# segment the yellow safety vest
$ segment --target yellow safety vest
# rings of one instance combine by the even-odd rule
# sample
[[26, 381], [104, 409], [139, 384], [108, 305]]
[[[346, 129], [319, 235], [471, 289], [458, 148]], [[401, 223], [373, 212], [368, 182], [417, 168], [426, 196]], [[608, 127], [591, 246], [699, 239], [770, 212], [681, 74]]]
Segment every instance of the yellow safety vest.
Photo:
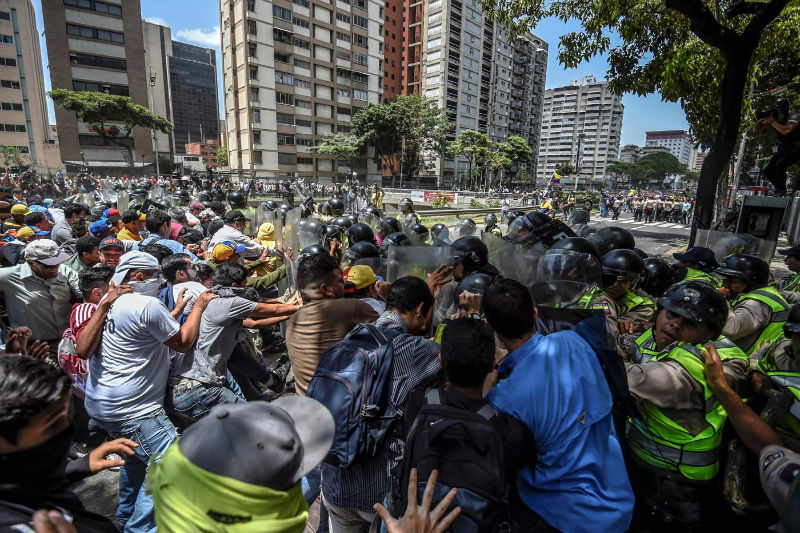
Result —
[[783, 336], [783, 327], [788, 316], [790, 306], [783, 297], [778, 290], [772, 287], [762, 287], [762, 288], [740, 295], [732, 304], [732, 308], [749, 299], [753, 299], [761, 302], [769, 306], [772, 311], [769, 324], [762, 331], [758, 338], [748, 347], [742, 347], [746, 354], [749, 355], [757, 348], [773, 342], [779, 339]]
[[782, 288], [781, 286], [781, 290], [789, 292], [795, 292], [800, 290], [800, 274], [796, 274], [796, 275], [790, 278], [786, 284]]
[[649, 361], [662, 352], [656, 348], [656, 341], [654, 333], [654, 327], [649, 328], [633, 341], [637, 350], [633, 357], [633, 363], [640, 364]]
[[[792, 395], [794, 399], [793, 403], [787, 415], [775, 429], [782, 433], [789, 435], [796, 439], [800, 439], [800, 371], [784, 371], [778, 370], [774, 363], [774, 358], [770, 360], [769, 356], [772, 352], [771, 348], [765, 352], [764, 356], [760, 358], [757, 364], [759, 370], [766, 375], [778, 386]], [[774, 342], [777, 344], [787, 340], [786, 338], [782, 338]]]
[[709, 283], [716, 288], [722, 287], [722, 280], [716, 277], [711, 274], [695, 269], [691, 268], [687, 268], [687, 272], [684, 278], [684, 281], [695, 280], [705, 281]]
[[656, 306], [655, 302], [651, 298], [639, 295], [632, 291], [628, 291], [619, 305], [619, 315], [624, 315], [636, 307], [645, 306], [650, 306], [655, 310]]
[[[640, 409], [644, 421], [627, 419], [626, 436], [632, 450], [641, 460], [658, 468], [679, 472], [688, 479], [704, 481], [713, 479], [718, 474], [722, 429], [728, 415], [708, 388], [704, 375], [704, 358], [698, 345], [682, 344], [654, 357], [653, 361], [671, 360], [677, 362], [697, 381], [703, 386], [704, 394], [706, 427], [699, 433], [694, 435], [674, 421], [657, 407], [644, 401]], [[727, 338], [721, 337], [712, 343], [716, 346], [721, 359], [748, 359], [743, 351]]]

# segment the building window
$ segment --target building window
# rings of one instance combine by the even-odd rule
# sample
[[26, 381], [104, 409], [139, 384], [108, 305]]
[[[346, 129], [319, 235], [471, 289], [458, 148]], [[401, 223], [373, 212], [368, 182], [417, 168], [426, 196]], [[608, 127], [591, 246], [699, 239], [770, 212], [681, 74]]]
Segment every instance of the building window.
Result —
[[294, 83], [295, 87], [302, 88], [306, 88], [310, 89], [311, 86], [311, 82], [306, 80], [296, 79], [295, 78]]
[[[72, 64], [106, 68], [118, 70], [127, 70], [127, 63], [125, 59], [111, 58], [79, 53], [70, 53], [70, 61]], [[16, 61], [14, 61], [14, 65], [16, 65]]]
[[305, 127], [309, 127], [311, 126], [311, 122], [312, 121], [303, 119], [295, 118], [295, 124], [296, 126]]
[[120, 144], [134, 149], [134, 138], [116, 138], [114, 146], [110, 144], [107, 138], [95, 135], [81, 134], [79, 137], [79, 144], [82, 146], [109, 146], [118, 147]]
[[295, 144], [301, 146], [312, 146], [315, 144], [314, 143], [313, 139], [309, 138], [296, 138], [295, 140]]
[[309, 1], [307, 0], [293, 0], [293, 3], [300, 6], [308, 8], [310, 5]]
[[295, 145], [295, 140], [294, 135], [278, 133], [277, 136], [277, 145]]
[[342, 51], [337, 50], [336, 52], [336, 56], [339, 60], [340, 59], [347, 61], [350, 61], [351, 57], [350, 53]]
[[255, 0], [247, 0], [247, 10], [251, 12], [255, 12]]
[[357, 15], [353, 15], [353, 24], [359, 27], [366, 29], [368, 28], [368, 18]]
[[260, 110], [257, 109], [252, 111], [252, 119], [253, 123], [260, 123], [260, 117], [261, 119]]
[[341, 88], [337, 88], [337, 95], [341, 97], [345, 97], [350, 98], [351, 94], [349, 89]]
[[280, 53], [276, 51], [275, 53], [274, 51], [274, 58], [276, 62], [285, 63], [289, 64], [291, 62], [290, 59], [290, 54], [286, 54]]
[[290, 44], [292, 43], [293, 37], [292, 33], [278, 28], [273, 28], [273, 37], [275, 41]]
[[352, 77], [354, 82], [367, 84], [368, 82], [368, 75], [366, 74], [354, 72]]
[[4, 89], [19, 89], [19, 81], [0, 80], [0, 86]]
[[353, 53], [353, 61], [358, 64], [363, 65], [367, 65], [368, 63], [368, 56], [364, 54], [358, 53]]
[[253, 134], [253, 144], [256, 145], [260, 145], [261, 143], [261, 132], [256, 130]]
[[338, 107], [337, 110], [337, 114], [343, 115], [350, 116], [352, 112], [350, 108], [344, 107]]
[[64, 0], [64, 5], [71, 7], [93, 11], [104, 14], [107, 14], [117, 16], [122, 16], [122, 11], [121, 6], [94, 0]]
[[294, 95], [292, 94], [280, 92], [276, 92], [276, 102], [280, 104], [289, 105], [294, 105]]
[[295, 125], [294, 115], [283, 113], [276, 113], [276, 119], [278, 124], [291, 125]]
[[12, 58], [0, 58], [0, 65], [5, 66], [15, 67], [17, 64], [16, 59]]
[[248, 23], [248, 34], [255, 36], [257, 36], [257, 22], [254, 20], [249, 20]]
[[282, 72], [278, 71], [275, 71], [275, 79], [276, 83], [284, 84], [289, 85], [294, 85], [294, 78], [292, 74]]
[[8, 12], [0, 12], [0, 20], [10, 20], [10, 13]]
[[304, 28], [310, 28], [310, 22], [304, 19], [299, 18], [297, 17], [293, 17], [292, 20], [293, 24], [297, 25]]
[[260, 101], [259, 100], [259, 89], [257, 88], [251, 88], [250, 91], [250, 95], [251, 101], [256, 102]]
[[0, 124], [0, 131], [11, 132], [26, 132], [26, 126], [24, 125], [4, 124]]
[[340, 133], [350, 133], [351, 129], [350, 126], [340, 125], [338, 126], [337, 127], [337, 131]]
[[347, 34], [342, 32], [336, 31], [336, 36], [337, 40], [340, 40], [348, 42], [350, 41], [350, 36]]
[[357, 34], [353, 34], [352, 39], [353, 44], [364, 48], [368, 48], [368, 37], [361, 35]]
[[367, 11], [368, 9], [367, 4], [367, 0], [354, 0], [352, 5], [357, 8]]
[[21, 103], [7, 103], [3, 102], [5, 103], [0, 104], [0, 108], [3, 110], [12, 111], [23, 111], [23, 107]]
[[292, 21], [292, 12], [288, 9], [275, 5], [273, 5], [273, 16], [280, 19], [287, 21]]
[[129, 90], [128, 86], [110, 84], [94, 82], [90, 82], [75, 80], [73, 80], [73, 90], [78, 91], [101, 92], [108, 94], [123, 96], [129, 96]]
[[338, 12], [337, 11], [336, 16], [337, 21], [340, 21], [350, 25], [351, 22], [351, 17], [343, 13]]
[[90, 39], [116, 43], [121, 44], [125, 42], [123, 33], [93, 28], [72, 24], [67, 24], [66, 26], [68, 35]]
[[368, 97], [368, 92], [360, 89], [353, 89], [353, 95], [354, 99], [363, 101], [367, 101]]
[[312, 64], [307, 61], [303, 61], [302, 59], [295, 59], [294, 62], [294, 66], [299, 67], [297, 68], [311, 69], [311, 65]]
[[297, 161], [296, 159], [298, 165], [309, 165], [313, 164], [313, 162], [312, 158], [304, 157], [297, 157]]
[[13, 44], [13, 36], [0, 34], [0, 43], [9, 44]]
[[295, 106], [297, 107], [311, 109], [312, 106], [310, 101], [302, 100], [296, 100], [295, 102]]
[[293, 165], [297, 164], [296, 154], [278, 153], [278, 163], [282, 165]]
[[256, 54], [257, 46], [258, 45], [249, 45], [248, 48], [248, 54], [249, 58], [254, 59], [258, 56]]
[[253, 164], [256, 165], [262, 165], [263, 163], [262, 152], [260, 151], [254, 151], [253, 154]]
[[345, 80], [349, 80], [351, 79], [351, 75], [350, 71], [342, 69], [337, 69], [337, 77]]
[[310, 42], [299, 38], [298, 37], [294, 37], [293, 42], [294, 45], [305, 49], [310, 49]]

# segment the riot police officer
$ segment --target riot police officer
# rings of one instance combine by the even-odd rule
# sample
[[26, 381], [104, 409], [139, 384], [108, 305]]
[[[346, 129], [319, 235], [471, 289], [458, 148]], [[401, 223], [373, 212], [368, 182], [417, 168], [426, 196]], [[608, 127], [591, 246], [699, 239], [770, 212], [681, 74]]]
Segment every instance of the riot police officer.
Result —
[[502, 237], [502, 232], [497, 223], [498, 221], [497, 217], [494, 213], [490, 213], [484, 216], [484, 221], [485, 225], [484, 232], [489, 233], [498, 237]]
[[399, 233], [403, 231], [398, 220], [393, 217], [386, 217], [379, 222], [377, 230], [376, 240], [379, 246], [387, 236], [393, 233]]
[[726, 376], [736, 385], [743, 383], [747, 372], [747, 357], [736, 345], [720, 335], [728, 314], [728, 308], [724, 299], [712, 286], [700, 281], [684, 281], [673, 286], [658, 301], [658, 314], [654, 325], [629, 344], [629, 362], [625, 363], [629, 389], [636, 402], [642, 420], [627, 419], [626, 436], [632, 455], [632, 473], [639, 482], [636, 515], [641, 523], [659, 530], [666, 527], [677, 531], [714, 530], [713, 520], [718, 519], [722, 499], [718, 485], [713, 483], [719, 471], [723, 427], [727, 416], [725, 409], [717, 402], [708, 386], [704, 372], [704, 344], [713, 344], [720, 356]]
[[408, 229], [408, 234], [412, 240], [415, 245], [427, 245], [429, 238], [429, 231], [427, 227], [421, 224], [417, 223], [418, 224], [412, 224]]
[[636, 246], [634, 237], [632, 233], [626, 229], [615, 226], [607, 226], [588, 236], [588, 240], [594, 244], [598, 252], [603, 256], [614, 250], [623, 249], [633, 250]]
[[683, 253], [673, 253], [673, 257], [679, 262], [680, 266], [686, 269], [686, 273], [682, 279], [687, 281], [695, 279], [708, 282], [716, 288], [722, 286], [722, 280], [711, 273], [718, 265], [713, 251], [708, 248], [695, 246]]
[[675, 283], [679, 281], [675, 271], [669, 264], [662, 260], [657, 258], [644, 258], [645, 272], [645, 279], [641, 287], [643, 291], [653, 298], [660, 298], [666, 289]]
[[382, 240], [379, 250], [381, 257], [388, 258], [389, 248], [395, 246], [411, 246], [412, 244], [411, 239], [404, 233], [400, 232], [392, 233]]
[[415, 212], [413, 202], [410, 198], [406, 197], [406, 198], [401, 199], [398, 206], [401, 214], [403, 215], [403, 222], [405, 226], [410, 227], [411, 225], [420, 223], [420, 220], [418, 216]]
[[784, 263], [794, 274], [779, 281], [778, 285], [784, 297], [791, 303], [795, 303], [800, 302], [800, 246], [794, 246], [790, 248], [777, 251], [784, 256]]
[[450, 241], [449, 230], [446, 225], [440, 223], [436, 223], [431, 227], [429, 232], [432, 239], [432, 245], [435, 246], [446, 247], [450, 246]]
[[367, 242], [375, 244], [375, 236], [373, 231], [368, 225], [361, 223], [355, 223], [344, 232], [348, 242], [351, 247], [355, 244], [361, 242]]
[[454, 256], [453, 277], [455, 281], [459, 281], [468, 275], [476, 272], [485, 274], [489, 276], [493, 279], [499, 275], [498, 270], [488, 262], [488, 249], [485, 243], [479, 238], [473, 235], [458, 238], [451, 246]]
[[723, 278], [723, 285], [719, 290], [731, 299], [731, 312], [723, 332], [749, 355], [758, 347], [768, 342], [772, 342], [780, 337], [789, 309], [789, 304], [776, 288], [769, 286], [769, 266], [762, 258], [748, 254], [731, 254], [725, 259], [724, 264], [715, 270], [715, 274]]

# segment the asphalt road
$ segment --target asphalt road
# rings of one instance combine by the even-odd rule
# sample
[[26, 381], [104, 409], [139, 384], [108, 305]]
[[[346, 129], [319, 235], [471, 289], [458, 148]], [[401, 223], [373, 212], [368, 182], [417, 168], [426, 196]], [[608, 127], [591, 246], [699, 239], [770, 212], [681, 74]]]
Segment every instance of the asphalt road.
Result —
[[653, 222], [649, 223], [635, 222], [631, 213], [621, 213], [619, 219], [612, 221], [610, 217], [602, 218], [593, 214], [589, 225], [597, 229], [608, 226], [618, 226], [632, 232], [636, 240], [636, 246], [650, 255], [666, 257], [672, 259], [670, 254], [676, 249], [687, 246], [690, 229], [690, 225], [668, 222]]

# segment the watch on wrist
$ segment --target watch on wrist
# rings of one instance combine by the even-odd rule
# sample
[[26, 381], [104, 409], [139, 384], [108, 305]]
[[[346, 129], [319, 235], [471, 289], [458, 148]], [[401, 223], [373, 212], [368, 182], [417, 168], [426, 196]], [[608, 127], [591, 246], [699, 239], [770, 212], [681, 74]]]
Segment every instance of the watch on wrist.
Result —
[[482, 320], [482, 316], [478, 313], [470, 313], [468, 316], [468, 318], [479, 320]]

